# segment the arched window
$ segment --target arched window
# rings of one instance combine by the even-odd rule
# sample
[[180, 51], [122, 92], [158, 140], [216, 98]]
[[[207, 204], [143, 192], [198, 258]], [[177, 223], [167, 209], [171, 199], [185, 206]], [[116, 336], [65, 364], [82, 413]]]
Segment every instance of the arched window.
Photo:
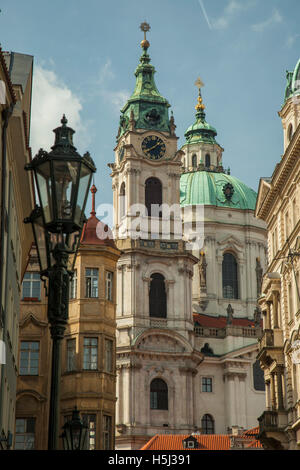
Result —
[[126, 197], [125, 190], [125, 185], [124, 181], [121, 185], [120, 189], [119, 198], [119, 204], [120, 218], [122, 218], [125, 214], [125, 195]]
[[197, 157], [195, 153], [193, 156], [192, 154], [192, 166], [193, 168], [197, 168]]
[[205, 167], [210, 167], [211, 163], [210, 156], [210, 154], [206, 154], [205, 157]]
[[168, 389], [167, 384], [161, 379], [157, 378], [153, 380], [152, 381], [150, 385], [150, 409], [164, 410], [168, 410]]
[[151, 274], [151, 277], [149, 296], [149, 311], [150, 317], [154, 317], [165, 318], [167, 317], [167, 304], [165, 284], [165, 280], [164, 276], [158, 273]]
[[152, 216], [161, 217], [161, 211], [158, 211], [158, 207], [152, 207], [152, 205], [162, 205], [162, 185], [159, 179], [155, 178], [156, 177], [151, 177], [146, 180], [145, 185], [145, 205], [149, 216], [154, 215]]
[[230, 253], [226, 253], [223, 255], [222, 270], [223, 292], [223, 298], [238, 299], [238, 284], [237, 267], [237, 263], [235, 257]]
[[202, 418], [201, 422], [202, 434], [214, 434], [214, 420], [212, 416], [208, 414], [205, 414]]

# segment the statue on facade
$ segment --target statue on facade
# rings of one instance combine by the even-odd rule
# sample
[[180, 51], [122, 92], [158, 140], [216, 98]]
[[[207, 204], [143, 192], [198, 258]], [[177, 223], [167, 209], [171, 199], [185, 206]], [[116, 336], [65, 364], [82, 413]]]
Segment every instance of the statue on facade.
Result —
[[232, 304], [228, 304], [227, 311], [227, 324], [230, 325], [232, 324], [233, 319], [233, 315], [234, 311], [231, 305]]
[[259, 297], [261, 293], [262, 284], [263, 270], [261, 266], [260, 259], [258, 256], [256, 259], [256, 269], [255, 267], [256, 272], [257, 290], [257, 297]]
[[200, 258], [198, 263], [199, 273], [200, 291], [205, 290], [207, 286], [206, 279], [206, 272], [207, 264], [205, 254], [202, 250], [200, 253]]
[[261, 311], [259, 307], [257, 306], [254, 311], [254, 321], [255, 327], [259, 327], [261, 322]]

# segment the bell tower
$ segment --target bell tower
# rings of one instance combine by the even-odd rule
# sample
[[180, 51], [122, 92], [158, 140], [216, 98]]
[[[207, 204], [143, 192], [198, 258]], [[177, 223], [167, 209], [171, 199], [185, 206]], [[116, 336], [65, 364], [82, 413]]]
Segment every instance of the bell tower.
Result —
[[180, 195], [179, 185], [182, 168], [181, 158], [182, 152], [177, 150], [177, 139], [173, 114], [169, 117], [169, 102], [159, 93], [154, 80], [155, 68], [150, 62], [148, 51], [150, 44], [146, 36], [151, 27], [146, 23], [141, 23], [141, 29], [145, 35], [141, 45], [143, 51], [135, 72], [136, 82], [134, 92], [122, 109], [115, 151], [115, 162], [110, 164], [114, 199], [114, 219], [115, 241], [122, 253], [117, 266], [117, 375], [116, 449], [138, 449], [154, 435], [168, 430], [172, 433], [192, 433], [195, 428], [193, 408], [193, 381], [204, 355], [194, 349], [194, 334], [191, 299], [193, 267], [197, 260], [187, 248], [181, 236]]

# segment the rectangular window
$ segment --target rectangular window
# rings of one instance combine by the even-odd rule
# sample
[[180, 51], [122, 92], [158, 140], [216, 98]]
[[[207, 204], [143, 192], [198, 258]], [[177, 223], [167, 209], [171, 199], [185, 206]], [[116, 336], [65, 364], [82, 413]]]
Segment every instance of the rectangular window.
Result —
[[40, 278], [40, 274], [36, 272], [27, 272], [24, 276], [22, 287], [23, 287], [22, 292], [22, 299], [31, 299], [40, 300], [40, 287], [41, 283]]
[[15, 448], [15, 449], [20, 450], [30, 450], [34, 449], [35, 441], [35, 418], [16, 418], [16, 423]]
[[39, 365], [39, 342], [21, 341], [20, 354], [20, 375], [38, 375]]
[[202, 392], [212, 392], [212, 378], [208, 377], [202, 377]]
[[113, 341], [108, 339], [105, 339], [105, 371], [111, 373], [113, 372]]
[[113, 299], [113, 273], [111, 272], [106, 272], [106, 299], [110, 301], [114, 300]]
[[76, 370], [76, 339], [71, 339], [67, 340], [67, 371], [72, 371]]
[[98, 364], [98, 339], [96, 338], [84, 338], [84, 348], [83, 369], [86, 370], [97, 370]]
[[86, 447], [84, 447], [88, 450], [95, 450], [96, 448], [96, 415], [94, 414], [84, 414], [82, 417], [83, 423], [88, 426], [87, 436], [87, 440]]
[[76, 299], [77, 297], [77, 270], [74, 270], [74, 273], [70, 283], [70, 299]]
[[106, 450], [110, 450], [112, 447], [112, 418], [111, 416], [103, 415], [103, 449]]
[[98, 272], [98, 268], [86, 268], [85, 273], [86, 298], [94, 298], [98, 297], [98, 277], [99, 279]]

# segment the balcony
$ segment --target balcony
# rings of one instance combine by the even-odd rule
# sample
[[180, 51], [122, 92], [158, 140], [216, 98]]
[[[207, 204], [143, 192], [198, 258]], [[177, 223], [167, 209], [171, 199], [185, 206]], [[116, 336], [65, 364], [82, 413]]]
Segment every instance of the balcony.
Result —
[[258, 418], [259, 424], [259, 438], [262, 443], [266, 449], [275, 450], [286, 449], [288, 445], [287, 435], [284, 430], [288, 424], [288, 420], [287, 411], [283, 410], [267, 410]]
[[262, 336], [259, 341], [259, 350], [258, 359], [265, 363], [268, 367], [272, 362], [275, 359], [279, 365], [284, 363], [283, 346], [283, 331], [280, 329], [265, 329]]

